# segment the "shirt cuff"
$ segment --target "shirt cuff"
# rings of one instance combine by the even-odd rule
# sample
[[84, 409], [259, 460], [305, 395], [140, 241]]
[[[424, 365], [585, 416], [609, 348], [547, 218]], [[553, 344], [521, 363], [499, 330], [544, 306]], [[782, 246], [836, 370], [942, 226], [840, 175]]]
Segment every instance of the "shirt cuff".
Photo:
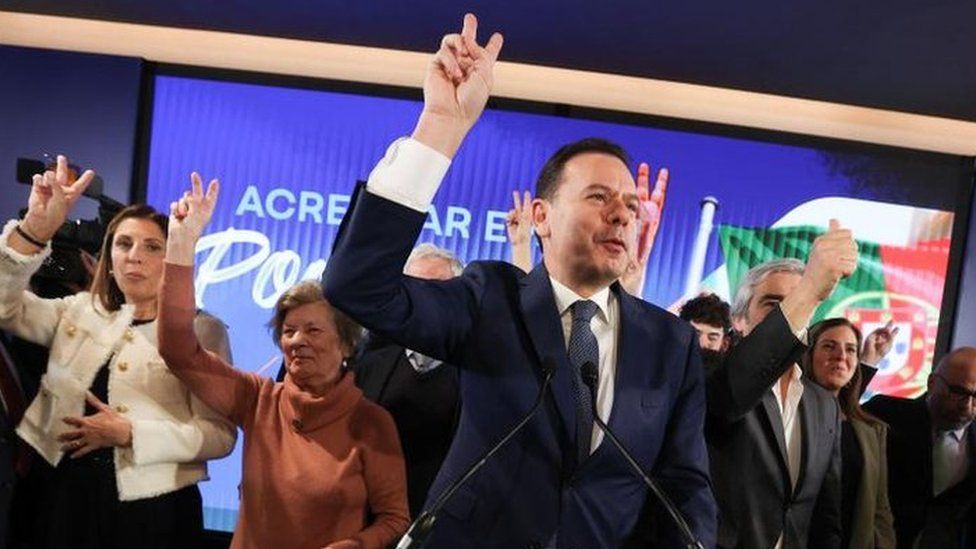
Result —
[[781, 314], [786, 321], [791, 331], [794, 335], [802, 344], [807, 345], [808, 343], [808, 328], [811, 318], [805, 318], [802, 323], [798, 323], [796, 319], [790, 318], [782, 308], [782, 304], [777, 305]]
[[7, 222], [0, 233], [0, 256], [6, 256], [16, 264], [21, 265], [31, 265], [34, 269], [39, 268], [40, 263], [51, 253], [52, 248], [51, 241], [47, 242], [44, 248], [33, 254], [27, 254], [21, 253], [14, 249], [9, 244], [10, 237], [22, 220], [14, 219]]
[[367, 190], [373, 194], [423, 213], [426, 213], [451, 163], [450, 159], [433, 149], [411, 138], [403, 137], [393, 142], [371, 173], [366, 186]]

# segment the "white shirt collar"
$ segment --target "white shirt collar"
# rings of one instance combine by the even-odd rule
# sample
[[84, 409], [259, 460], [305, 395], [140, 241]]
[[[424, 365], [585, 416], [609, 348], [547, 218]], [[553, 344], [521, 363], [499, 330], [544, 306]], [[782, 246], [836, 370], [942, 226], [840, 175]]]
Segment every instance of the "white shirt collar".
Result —
[[798, 364], [794, 363], [791, 374], [791, 384], [798, 382], [802, 379], [803, 374], [803, 370]]
[[408, 348], [404, 351], [409, 362], [415, 371], [422, 374], [433, 370], [440, 366], [443, 362]]
[[966, 429], [970, 426], [968, 424], [959, 429], [943, 431], [937, 431], [933, 434], [937, 437], [943, 434], [951, 434], [955, 441], [959, 442], [963, 441], [965, 434]]
[[804, 390], [802, 381], [803, 371], [799, 365], [795, 363], [789, 371], [789, 386], [787, 390], [787, 403], [784, 405], [782, 398], [782, 388], [779, 378], [769, 389], [773, 394], [785, 421], [788, 407], [790, 417], [793, 417], [795, 411], [803, 394]]
[[609, 308], [610, 288], [606, 287], [602, 289], [588, 298], [583, 298], [573, 291], [550, 276], [550, 280], [553, 288], [556, 305], [560, 318], [575, 302], [587, 299], [596, 303], [602, 315], [604, 322], [609, 322]]

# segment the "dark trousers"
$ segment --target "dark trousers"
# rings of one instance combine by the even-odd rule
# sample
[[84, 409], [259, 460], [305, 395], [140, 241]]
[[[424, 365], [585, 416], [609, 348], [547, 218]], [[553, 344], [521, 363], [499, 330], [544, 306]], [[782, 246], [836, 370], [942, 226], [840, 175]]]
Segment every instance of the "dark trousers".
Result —
[[102, 450], [74, 460], [66, 456], [56, 468], [42, 498], [43, 519], [39, 523], [39, 547], [54, 549], [70, 548], [113, 549], [139, 548], [143, 549], [198, 548], [203, 532], [202, 503], [200, 493], [196, 485], [154, 497], [130, 501], [119, 501], [111, 450]]

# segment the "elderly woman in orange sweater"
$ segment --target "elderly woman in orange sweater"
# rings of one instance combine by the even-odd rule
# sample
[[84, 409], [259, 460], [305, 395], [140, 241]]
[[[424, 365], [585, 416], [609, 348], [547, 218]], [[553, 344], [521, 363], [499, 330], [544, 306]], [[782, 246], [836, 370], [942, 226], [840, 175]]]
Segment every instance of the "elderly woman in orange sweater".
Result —
[[231, 547], [326, 547], [332, 549], [385, 547], [402, 535], [408, 524], [404, 461], [394, 422], [384, 409], [366, 400], [341, 365], [354, 348], [361, 330], [355, 323], [329, 305], [316, 282], [302, 282], [279, 297], [270, 325], [285, 357], [287, 374], [283, 383], [239, 371], [201, 347], [193, 331], [195, 304], [192, 278], [195, 244], [213, 212], [219, 184], [212, 180], [205, 195], [199, 174], [192, 174], [192, 190], [172, 205], [158, 321], [159, 349], [168, 366], [198, 398], [241, 427], [244, 433], [242, 503]]

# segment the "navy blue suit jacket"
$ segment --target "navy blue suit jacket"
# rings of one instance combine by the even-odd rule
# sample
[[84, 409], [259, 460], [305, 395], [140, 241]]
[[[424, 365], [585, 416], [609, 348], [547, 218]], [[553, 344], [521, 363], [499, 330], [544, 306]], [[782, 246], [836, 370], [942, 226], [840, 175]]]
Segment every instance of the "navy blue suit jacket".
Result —
[[[542, 265], [529, 274], [505, 262], [473, 262], [460, 277], [447, 281], [427, 281], [404, 276], [401, 271], [427, 216], [362, 190], [360, 185], [340, 228], [323, 280], [326, 296], [335, 307], [349, 314], [370, 330], [417, 351], [459, 366], [462, 406], [456, 437], [430, 493], [427, 505], [530, 409], [542, 383], [541, 362], [551, 359], [557, 365], [545, 403], [527, 427], [458, 492], [440, 515], [427, 547], [541, 547], [555, 537], [556, 547], [583, 549], [619, 546], [633, 527], [648, 492], [607, 439], [581, 464], [575, 464], [575, 405], [566, 346], [548, 274]], [[711, 488], [703, 433], [705, 398], [700, 360], [691, 328], [674, 316], [626, 293], [615, 284], [612, 289], [620, 302], [620, 320], [614, 400], [609, 425], [640, 462], [661, 483], [706, 546], [715, 545], [716, 507]], [[677, 530], [662, 517], [663, 546], [681, 543]]]

